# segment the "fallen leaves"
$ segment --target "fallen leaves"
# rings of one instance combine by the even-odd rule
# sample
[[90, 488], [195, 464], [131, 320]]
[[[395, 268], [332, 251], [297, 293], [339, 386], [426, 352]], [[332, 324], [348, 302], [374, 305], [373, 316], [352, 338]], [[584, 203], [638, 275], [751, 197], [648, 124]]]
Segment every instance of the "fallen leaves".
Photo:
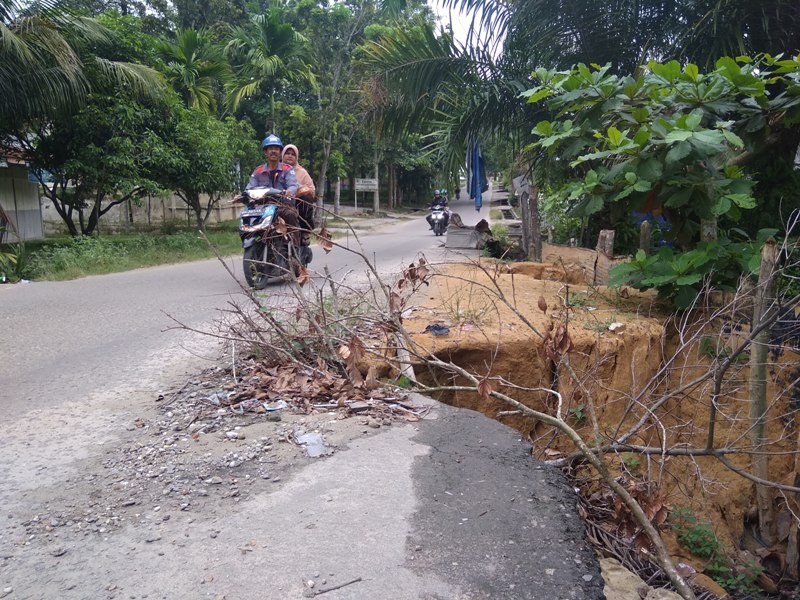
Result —
[[490, 385], [489, 381], [485, 378], [478, 383], [477, 389], [478, 393], [483, 399], [489, 401], [492, 390], [491, 383]]
[[558, 361], [560, 357], [572, 350], [573, 346], [572, 340], [564, 323], [560, 323], [556, 326], [551, 326], [550, 330], [545, 332], [541, 345], [538, 349], [539, 354], [549, 360], [554, 362]]
[[[287, 409], [308, 413], [317, 410], [345, 409], [350, 413], [379, 413], [382, 417], [390, 413], [408, 420], [416, 420], [419, 416], [403, 404], [407, 398], [393, 389], [380, 384], [375, 366], [370, 366], [365, 380], [356, 367], [357, 378], [342, 375], [328, 369], [325, 361], [319, 360], [317, 369], [296, 364], [268, 367], [263, 363], [255, 363], [246, 367], [242, 367], [238, 385], [218, 402], [235, 413], [254, 412], [267, 412], [269, 407], [285, 402]], [[357, 337], [342, 345], [338, 349], [343, 360], [355, 366], [355, 357], [363, 357], [365, 351], [362, 343]]]
[[402, 322], [402, 316], [405, 310], [405, 304], [410, 296], [415, 292], [423, 285], [429, 285], [431, 274], [430, 270], [427, 266], [427, 261], [423, 255], [416, 263], [411, 263], [408, 267], [404, 269], [402, 275], [395, 283], [392, 290], [389, 293], [389, 309], [392, 314], [396, 315]]
[[322, 228], [319, 233], [316, 234], [317, 238], [317, 242], [320, 247], [328, 254], [333, 248], [332, 236], [327, 228]]
[[[640, 554], [645, 555], [652, 552], [649, 539], [643, 531], [634, 516], [620, 498], [608, 488], [604, 488], [591, 494], [586, 500], [588, 509], [592, 516], [604, 515], [599, 519], [595, 519], [607, 530], [617, 535], [630, 543]], [[657, 529], [664, 525], [669, 515], [671, 508], [665, 497], [646, 483], [630, 477], [621, 477], [618, 481], [637, 502], [647, 518]]]
[[302, 286], [309, 282], [311, 278], [310, 274], [308, 270], [305, 266], [299, 266], [299, 272], [297, 276], [297, 283]]

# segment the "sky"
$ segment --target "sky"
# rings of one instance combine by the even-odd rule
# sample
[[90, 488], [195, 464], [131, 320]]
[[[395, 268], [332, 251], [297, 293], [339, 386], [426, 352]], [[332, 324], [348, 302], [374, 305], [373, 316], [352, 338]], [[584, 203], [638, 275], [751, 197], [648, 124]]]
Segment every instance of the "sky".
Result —
[[441, 0], [428, 0], [428, 2], [437, 16], [440, 24], [447, 26], [452, 22], [453, 31], [455, 39], [463, 44], [466, 40], [467, 34], [471, 20], [471, 16], [461, 13], [460, 11], [454, 12], [450, 9], [443, 7]]

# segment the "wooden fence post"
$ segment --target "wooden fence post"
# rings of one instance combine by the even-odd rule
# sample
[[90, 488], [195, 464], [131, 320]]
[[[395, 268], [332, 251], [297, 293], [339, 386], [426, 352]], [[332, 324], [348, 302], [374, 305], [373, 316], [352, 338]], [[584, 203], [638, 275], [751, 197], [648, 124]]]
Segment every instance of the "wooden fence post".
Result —
[[596, 249], [604, 253], [608, 256], [613, 256], [613, 248], [614, 244], [615, 230], [601, 230], [599, 234]]
[[640, 229], [639, 248], [643, 250], [648, 254], [652, 251], [652, 227], [649, 221], [644, 220], [641, 224]]
[[[767, 359], [770, 336], [770, 327], [765, 327], [753, 337], [750, 350], [749, 396], [750, 404], [751, 437], [753, 450], [751, 462], [755, 476], [764, 480], [769, 480], [768, 465], [768, 456], [764, 451], [766, 439], [767, 388], [766, 383]], [[751, 328], [756, 328], [769, 317], [776, 308], [774, 295], [775, 281], [775, 270], [777, 259], [777, 246], [774, 239], [770, 237], [765, 243], [762, 249], [758, 283], [755, 290], [753, 314]], [[760, 535], [768, 547], [776, 542], [776, 525], [773, 498], [773, 488], [756, 483], [756, 492]]]

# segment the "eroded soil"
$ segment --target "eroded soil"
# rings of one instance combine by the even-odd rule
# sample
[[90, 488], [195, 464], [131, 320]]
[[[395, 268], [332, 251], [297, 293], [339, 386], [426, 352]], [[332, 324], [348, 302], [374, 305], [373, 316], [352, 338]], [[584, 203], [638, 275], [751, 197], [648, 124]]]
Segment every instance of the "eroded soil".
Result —
[[[741, 312], [710, 305], [677, 320], [650, 294], [628, 289], [614, 290], [585, 283], [585, 251], [563, 247], [556, 263], [506, 265], [483, 261], [480, 266], [450, 266], [443, 270], [404, 323], [419, 345], [420, 355], [428, 352], [466, 368], [501, 391], [536, 410], [551, 415], [558, 413], [588, 441], [611, 442], [640, 422], [627, 444], [652, 447], [705, 447], [708, 435], [713, 378], [697, 381], [744, 339], [749, 328]], [[720, 542], [719, 550], [733, 563], [769, 564], [785, 559], [785, 543], [768, 548], [752, 537], [747, 524], [755, 505], [754, 484], [711, 457], [649, 457], [621, 451], [607, 455], [611, 465], [632, 488], [652, 515], [664, 507], [696, 516], [698, 523], [710, 523]], [[772, 479], [791, 486], [795, 478], [798, 428], [790, 405], [798, 356], [788, 348], [771, 364], [769, 380], [771, 453], [769, 466]], [[739, 468], [749, 469], [748, 442], [747, 361], [744, 357], [727, 372], [717, 401], [715, 447], [733, 450], [727, 457]], [[577, 451], [566, 437], [532, 417], [508, 414], [514, 408], [502, 401], [465, 391], [434, 395], [449, 404], [478, 410], [518, 429], [534, 446], [536, 456], [544, 461], [562, 459]], [[601, 502], [602, 487], [593, 473], [582, 467], [571, 471], [589, 504], [600, 513], [608, 529], [633, 539], [635, 525], [611, 500]], [[710, 562], [678, 543], [667, 520], [658, 522], [676, 560], [702, 572]], [[776, 498], [780, 539], [785, 541], [795, 522], [786, 501]], [[782, 568], [777, 572], [774, 567], [760, 579], [768, 589], [795, 589]], [[422, 369], [420, 377], [427, 385], [461, 383], [444, 373]], [[432, 335], [430, 325], [438, 326], [446, 334]], [[556, 389], [561, 395], [559, 399], [543, 389]]]

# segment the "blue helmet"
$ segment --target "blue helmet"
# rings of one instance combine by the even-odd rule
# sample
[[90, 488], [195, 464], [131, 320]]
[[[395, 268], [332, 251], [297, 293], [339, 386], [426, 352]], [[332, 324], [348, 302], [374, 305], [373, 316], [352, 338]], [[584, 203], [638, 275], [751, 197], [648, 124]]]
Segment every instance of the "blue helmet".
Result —
[[281, 139], [273, 134], [269, 134], [262, 142], [262, 149], [263, 149], [269, 146], [278, 146], [283, 149], [283, 144]]

